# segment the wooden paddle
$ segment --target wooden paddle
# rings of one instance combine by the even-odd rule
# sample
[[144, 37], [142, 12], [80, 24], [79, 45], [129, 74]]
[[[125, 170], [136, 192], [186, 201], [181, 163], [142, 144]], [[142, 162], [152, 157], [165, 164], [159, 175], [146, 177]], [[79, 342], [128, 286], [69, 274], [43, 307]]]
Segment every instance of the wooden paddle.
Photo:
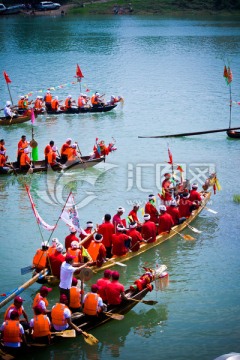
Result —
[[209, 208], [205, 206], [204, 208], [208, 211], [214, 214], [217, 214], [218, 212]]
[[103, 312], [103, 314], [115, 320], [122, 320], [124, 319], [124, 315], [115, 313], [107, 312]]
[[83, 335], [84, 339], [84, 341], [90, 345], [96, 345], [99, 341], [98, 339], [91, 334], [87, 333], [88, 332], [82, 331], [79, 327], [80, 332], [81, 330], [81, 335]]
[[154, 305], [158, 303], [158, 301], [150, 300], [139, 300], [131, 298], [127, 300], [136, 302], [140, 303], [143, 303], [147, 305]]
[[63, 337], [67, 338], [71, 338], [76, 337], [76, 331], [73, 329], [68, 329], [70, 330], [66, 330], [59, 332], [51, 332], [51, 335]]
[[182, 234], [179, 232], [173, 229], [171, 229], [172, 231], [180, 235], [183, 239], [188, 240], [195, 240], [195, 238], [187, 234], [186, 235]]
[[123, 266], [121, 267], [126, 267], [127, 265], [120, 262], [114, 261], [114, 259], [109, 259], [109, 261], [111, 261], [116, 265]]
[[1, 359], [6, 360], [10, 360], [15, 359], [15, 357], [11, 355], [6, 353], [0, 349], [0, 355]]

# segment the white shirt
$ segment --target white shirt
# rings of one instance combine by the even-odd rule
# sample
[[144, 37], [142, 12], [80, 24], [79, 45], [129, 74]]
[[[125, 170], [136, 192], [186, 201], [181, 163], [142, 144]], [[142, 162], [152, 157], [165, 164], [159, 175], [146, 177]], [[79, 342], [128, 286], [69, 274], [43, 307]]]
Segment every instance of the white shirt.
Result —
[[60, 273], [60, 282], [59, 287], [63, 289], [69, 289], [71, 288], [73, 273], [75, 272], [77, 268], [75, 267], [74, 267], [65, 261], [64, 261], [61, 266]]
[[12, 117], [13, 116], [13, 112], [12, 112], [10, 107], [9, 106], [5, 106], [4, 111], [4, 115], [7, 117], [8, 116]]

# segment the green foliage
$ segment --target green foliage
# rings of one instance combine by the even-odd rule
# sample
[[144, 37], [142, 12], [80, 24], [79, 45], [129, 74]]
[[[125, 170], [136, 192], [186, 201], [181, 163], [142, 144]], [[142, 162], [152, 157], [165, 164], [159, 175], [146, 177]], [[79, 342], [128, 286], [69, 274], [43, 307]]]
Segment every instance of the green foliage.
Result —
[[234, 195], [233, 196], [233, 201], [236, 203], [240, 203], [240, 195], [236, 194]]

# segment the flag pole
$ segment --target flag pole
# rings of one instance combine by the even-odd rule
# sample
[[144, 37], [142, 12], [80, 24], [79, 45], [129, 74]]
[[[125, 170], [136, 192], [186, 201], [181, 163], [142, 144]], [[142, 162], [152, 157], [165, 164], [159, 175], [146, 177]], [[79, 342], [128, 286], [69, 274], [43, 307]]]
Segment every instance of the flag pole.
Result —
[[10, 90], [9, 85], [7, 82], [7, 86], [9, 94], [11, 101], [11, 102], [13, 106], [13, 101]]
[[33, 212], [35, 216], [36, 220], [40, 233], [42, 240], [43, 242], [44, 240], [41, 228], [40, 227], [39, 223], [36, 216], [33, 205], [31, 201], [30, 192], [29, 194], [29, 189], [28, 185], [25, 185], [26, 190], [30, 201]]
[[68, 201], [70, 196], [71, 196], [72, 192], [71, 190], [70, 192], [65, 203], [59, 216], [56, 222], [55, 226], [50, 235], [48, 240], [47, 241], [48, 244], [50, 240], [53, 234], [53, 233], [55, 230], [59, 221], [64, 210]]
[[231, 121], [232, 107], [232, 99], [231, 88], [231, 84], [229, 84], [229, 88], [230, 102], [230, 113], [229, 124], [229, 128], [231, 128]]

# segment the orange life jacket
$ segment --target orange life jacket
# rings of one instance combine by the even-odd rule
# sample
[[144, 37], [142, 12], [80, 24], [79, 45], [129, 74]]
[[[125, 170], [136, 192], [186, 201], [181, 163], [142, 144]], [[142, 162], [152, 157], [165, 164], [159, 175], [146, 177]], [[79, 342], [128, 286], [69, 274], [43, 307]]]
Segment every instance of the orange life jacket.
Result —
[[45, 102], [47, 103], [51, 103], [52, 97], [52, 95], [50, 94], [46, 94], [45, 97]]
[[93, 293], [87, 293], [84, 302], [84, 308], [83, 310], [85, 314], [95, 316], [93, 315], [97, 315], [98, 311], [97, 310], [98, 304], [98, 300], [99, 296], [97, 294]]
[[66, 109], [71, 108], [71, 103], [72, 103], [71, 99], [67, 98], [65, 101], [65, 107], [68, 108]]
[[34, 105], [35, 108], [39, 110], [42, 108], [42, 101], [40, 99], [36, 99]]
[[38, 249], [36, 252], [36, 253], [33, 258], [33, 264], [38, 270], [42, 270], [42, 269], [46, 268], [47, 264], [47, 259], [48, 253], [47, 255], [47, 250]]
[[91, 256], [93, 261], [97, 261], [96, 260], [98, 256], [100, 247], [101, 247], [101, 243], [98, 243], [93, 240], [92, 240], [88, 248], [88, 252], [90, 256]]
[[51, 106], [53, 110], [57, 110], [58, 108], [59, 103], [57, 99], [53, 99], [51, 102]]
[[16, 308], [14, 304], [13, 304], [9, 306], [5, 312], [4, 316], [4, 320], [8, 320], [10, 318], [9, 313], [10, 310], [12, 309], [17, 311], [19, 315], [19, 317], [21, 316], [23, 312], [22, 311], [22, 305], [20, 308]]
[[65, 308], [69, 308], [66, 305], [59, 303], [58, 302], [52, 310], [51, 313], [52, 320], [52, 324], [58, 326], [62, 326], [67, 324], [67, 319], [64, 318], [64, 312]]
[[78, 107], [83, 107], [85, 105], [85, 101], [84, 101], [83, 97], [79, 97], [78, 100]]
[[0, 167], [4, 167], [5, 165], [6, 159], [4, 155], [0, 154]]
[[67, 256], [68, 255], [74, 256], [73, 263], [78, 263], [79, 261], [79, 257], [80, 249], [76, 249], [68, 248], [67, 252]]
[[71, 287], [70, 290], [70, 298], [69, 307], [74, 308], [79, 308], [81, 306], [80, 299], [80, 289], [76, 287]]
[[[47, 154], [48, 164], [54, 164], [57, 156], [55, 152], [51, 151]], [[49, 255], [50, 255], [55, 252], [51, 250], [51, 248], [49, 248], [48, 251]], [[55, 251], [55, 248], [54, 249]], [[50, 250], [50, 253], [49, 251]]]
[[55, 253], [56, 249], [57, 248], [52, 246], [50, 247], [49, 247], [47, 251], [48, 251], [48, 256], [49, 256]]
[[49, 303], [46, 297], [41, 296], [40, 293], [37, 293], [34, 299], [32, 307], [34, 308], [34, 307], [38, 305], [41, 300], [43, 300], [47, 308], [49, 304]]
[[24, 103], [24, 99], [20, 99], [18, 102], [18, 107], [19, 109], [23, 109], [24, 108], [24, 104], [22, 103]]
[[39, 337], [47, 336], [50, 335], [50, 327], [47, 315], [41, 314], [39, 315], [35, 315], [34, 317], [33, 336], [34, 338]]
[[7, 320], [5, 323], [3, 334], [3, 341], [6, 342], [11, 342], [15, 343], [20, 342], [22, 341], [21, 336], [20, 329], [20, 325], [18, 320]]
[[20, 157], [20, 166], [26, 166], [28, 161], [29, 162], [31, 161], [28, 155], [24, 153], [22, 153]]
[[66, 155], [68, 157], [70, 156], [72, 149], [69, 145], [65, 143], [65, 144], [62, 145], [61, 151], [61, 155]]
[[18, 144], [18, 154], [23, 153], [25, 148], [29, 147], [28, 146], [28, 144], [26, 140], [25, 141], [21, 140], [20, 140]]
[[98, 101], [96, 95], [94, 95], [91, 97], [91, 101], [92, 105], [94, 105], [98, 104]]
[[45, 158], [48, 154], [52, 149], [50, 145], [49, 144], [45, 147], [44, 152]]

